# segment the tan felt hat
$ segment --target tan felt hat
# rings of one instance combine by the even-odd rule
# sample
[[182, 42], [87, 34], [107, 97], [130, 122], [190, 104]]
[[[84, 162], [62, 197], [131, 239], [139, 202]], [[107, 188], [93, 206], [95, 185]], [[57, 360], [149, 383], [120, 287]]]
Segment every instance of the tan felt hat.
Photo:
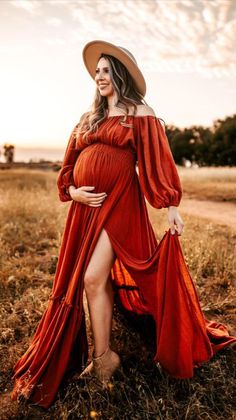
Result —
[[121, 61], [128, 71], [134, 80], [136, 84], [139, 91], [144, 97], [146, 92], [146, 85], [144, 77], [138, 66], [135, 58], [127, 49], [102, 40], [95, 40], [86, 44], [82, 52], [84, 62], [87, 69], [93, 79], [95, 78], [97, 64], [101, 54], [106, 54], [111, 55]]

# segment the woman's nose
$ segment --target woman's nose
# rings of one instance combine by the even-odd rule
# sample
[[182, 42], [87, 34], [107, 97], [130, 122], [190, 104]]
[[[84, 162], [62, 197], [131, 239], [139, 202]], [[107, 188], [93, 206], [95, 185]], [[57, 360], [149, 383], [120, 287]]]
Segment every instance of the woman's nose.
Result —
[[104, 78], [104, 77], [103, 73], [99, 73], [98, 76], [99, 81], [100, 80]]
[[100, 80], [101, 78], [101, 74], [97, 73], [95, 76], [95, 80]]

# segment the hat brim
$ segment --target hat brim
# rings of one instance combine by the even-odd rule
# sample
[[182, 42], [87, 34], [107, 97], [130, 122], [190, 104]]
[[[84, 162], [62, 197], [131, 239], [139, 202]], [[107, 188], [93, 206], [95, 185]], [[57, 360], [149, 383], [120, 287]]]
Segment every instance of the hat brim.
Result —
[[84, 63], [90, 75], [94, 80], [96, 73], [96, 69], [99, 58], [102, 53], [114, 56], [116, 58], [122, 62], [128, 71], [135, 82], [139, 92], [144, 96], [146, 92], [146, 83], [144, 77], [138, 67], [136, 63], [119, 47], [112, 44], [108, 42], [99, 40], [95, 40], [88, 43], [84, 46], [82, 54]]

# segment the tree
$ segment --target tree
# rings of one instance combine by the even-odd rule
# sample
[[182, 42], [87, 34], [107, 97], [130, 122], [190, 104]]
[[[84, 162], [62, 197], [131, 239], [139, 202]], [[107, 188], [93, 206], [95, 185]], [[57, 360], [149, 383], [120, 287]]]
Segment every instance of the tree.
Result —
[[6, 162], [7, 163], [12, 163], [14, 160], [14, 156], [15, 146], [11, 144], [4, 144], [3, 149], [4, 147], [4, 154], [3, 152]]
[[236, 114], [232, 115], [234, 116], [228, 117], [224, 120], [218, 120], [214, 121], [214, 128], [212, 145], [211, 150], [212, 156], [214, 156], [214, 160], [217, 165], [227, 165], [232, 166], [236, 165]]
[[213, 127], [193, 126], [188, 128], [180, 129], [172, 125], [167, 127], [166, 128], [166, 132], [174, 158], [176, 163], [181, 164], [185, 158], [186, 159], [197, 163], [201, 166], [206, 165], [229, 165], [231, 166], [236, 165], [236, 114], [223, 120], [219, 119], [213, 122]]

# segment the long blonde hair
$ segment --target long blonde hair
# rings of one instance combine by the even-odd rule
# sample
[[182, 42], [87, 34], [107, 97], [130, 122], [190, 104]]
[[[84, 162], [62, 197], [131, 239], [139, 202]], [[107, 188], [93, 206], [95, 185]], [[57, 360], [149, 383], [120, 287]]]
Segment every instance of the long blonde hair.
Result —
[[[137, 104], [147, 104], [142, 95], [138, 90], [134, 80], [129, 73], [125, 66], [116, 58], [110, 55], [102, 54], [99, 58], [103, 57], [109, 61], [110, 75], [114, 90], [117, 94], [117, 103], [114, 105], [124, 111], [124, 118], [121, 123], [125, 123], [129, 110], [129, 105], [133, 106], [133, 115], [135, 115], [137, 111]], [[88, 134], [97, 130], [100, 123], [107, 117], [108, 111], [108, 105], [107, 98], [101, 95], [98, 88], [96, 88], [94, 100], [91, 107], [91, 111], [86, 112], [81, 116], [76, 133], [76, 139], [82, 133], [82, 140], [86, 143], [88, 143], [87, 138]]]

